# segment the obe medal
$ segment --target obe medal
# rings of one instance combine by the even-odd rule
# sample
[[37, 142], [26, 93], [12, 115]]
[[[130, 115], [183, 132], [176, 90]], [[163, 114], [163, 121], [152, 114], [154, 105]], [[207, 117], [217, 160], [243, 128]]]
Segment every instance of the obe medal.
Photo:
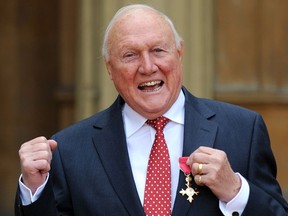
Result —
[[180, 157], [179, 160], [180, 169], [182, 170], [185, 176], [185, 178], [186, 184], [185, 184], [187, 188], [185, 189], [186, 190], [182, 189], [178, 192], [183, 196], [185, 195], [187, 196], [187, 200], [191, 203], [192, 203], [194, 199], [193, 197], [194, 195], [198, 195], [199, 193], [196, 188], [194, 190], [191, 186], [191, 184], [192, 180], [190, 167], [186, 164], [188, 157]]

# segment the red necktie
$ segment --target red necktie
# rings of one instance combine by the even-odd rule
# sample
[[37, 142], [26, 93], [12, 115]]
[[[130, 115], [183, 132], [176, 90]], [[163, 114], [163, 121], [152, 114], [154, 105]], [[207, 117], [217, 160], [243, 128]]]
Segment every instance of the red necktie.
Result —
[[149, 159], [148, 164], [146, 182], [144, 196], [144, 210], [147, 216], [167, 216], [171, 215], [171, 176], [170, 159], [168, 149], [164, 137], [163, 129], [170, 119], [161, 116], [154, 120], [148, 120], [146, 123], [151, 126], [156, 130], [155, 139], [151, 150]]

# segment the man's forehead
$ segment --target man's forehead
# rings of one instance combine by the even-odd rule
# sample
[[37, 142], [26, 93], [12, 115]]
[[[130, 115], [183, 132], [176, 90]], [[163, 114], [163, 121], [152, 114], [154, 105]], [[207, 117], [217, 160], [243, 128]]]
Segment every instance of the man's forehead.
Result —
[[144, 25], [149, 21], [153, 21], [152, 23], [164, 22], [164, 20], [162, 16], [158, 13], [155, 11], [148, 9], [137, 8], [126, 12], [126, 13], [119, 17], [117, 21], [115, 23], [114, 27], [125, 25], [131, 25], [135, 24], [140, 25]]
[[169, 28], [170, 27], [166, 28], [162, 25], [156, 26], [157, 25], [152, 26], [146, 25], [147, 26], [141, 25], [143, 26], [139, 25], [135, 24], [136, 25], [128, 25], [124, 27], [117, 30], [115, 29], [114, 33], [112, 33], [110, 38], [110, 42], [116, 42], [118, 47], [122, 46], [127, 47], [132, 47], [141, 44], [144, 46], [152, 46], [159, 45], [165, 43], [163, 42], [169, 40], [173, 40], [173, 35]]
[[140, 31], [145, 30], [149, 31], [146, 33], [154, 31], [160, 28], [165, 28], [165, 26], [169, 26], [168, 24], [163, 17], [159, 14], [153, 11], [144, 10], [140, 9], [135, 9], [135, 10], [127, 12], [127, 13], [119, 18], [115, 23], [111, 30], [112, 30], [111, 33], [115, 34], [127, 32], [131, 32], [137, 34], [137, 31], [142, 32]]
[[[114, 46], [125, 48], [130, 47], [130, 48], [140, 44], [143, 46], [153, 46], [164, 44], [159, 42], [160, 41], [174, 40], [173, 31], [168, 23], [162, 15], [156, 11], [151, 10], [147, 9], [141, 9], [137, 8], [126, 12], [120, 16], [118, 18], [111, 29], [108, 40], [109, 47]], [[168, 40], [164, 40], [165, 37]]]
[[144, 17], [142, 18], [153, 16], [162, 16], [158, 12], [151, 9], [143, 8], [136, 8], [129, 10], [124, 13], [120, 16], [119, 15], [119, 19], [120, 19], [131, 16], [138, 17]]

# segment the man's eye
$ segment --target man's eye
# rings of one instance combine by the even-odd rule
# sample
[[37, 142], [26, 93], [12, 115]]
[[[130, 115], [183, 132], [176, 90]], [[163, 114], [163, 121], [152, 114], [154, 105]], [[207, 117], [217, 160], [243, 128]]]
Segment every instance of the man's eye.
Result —
[[138, 54], [134, 52], [129, 52], [125, 53], [122, 57], [122, 61], [124, 62], [128, 62], [132, 61], [136, 59]]
[[164, 51], [164, 50], [160, 48], [157, 48], [153, 50], [156, 52], [160, 52]]
[[130, 58], [136, 55], [133, 53], [126, 53], [124, 56], [124, 58]]

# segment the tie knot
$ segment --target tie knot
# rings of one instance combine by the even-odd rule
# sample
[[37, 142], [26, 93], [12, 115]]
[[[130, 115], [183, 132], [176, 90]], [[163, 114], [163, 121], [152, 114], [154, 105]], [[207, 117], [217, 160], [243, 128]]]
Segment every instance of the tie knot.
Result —
[[152, 120], [147, 120], [146, 123], [155, 129], [157, 132], [160, 131], [162, 132], [164, 128], [169, 121], [169, 119], [163, 116], [161, 116], [157, 118]]

